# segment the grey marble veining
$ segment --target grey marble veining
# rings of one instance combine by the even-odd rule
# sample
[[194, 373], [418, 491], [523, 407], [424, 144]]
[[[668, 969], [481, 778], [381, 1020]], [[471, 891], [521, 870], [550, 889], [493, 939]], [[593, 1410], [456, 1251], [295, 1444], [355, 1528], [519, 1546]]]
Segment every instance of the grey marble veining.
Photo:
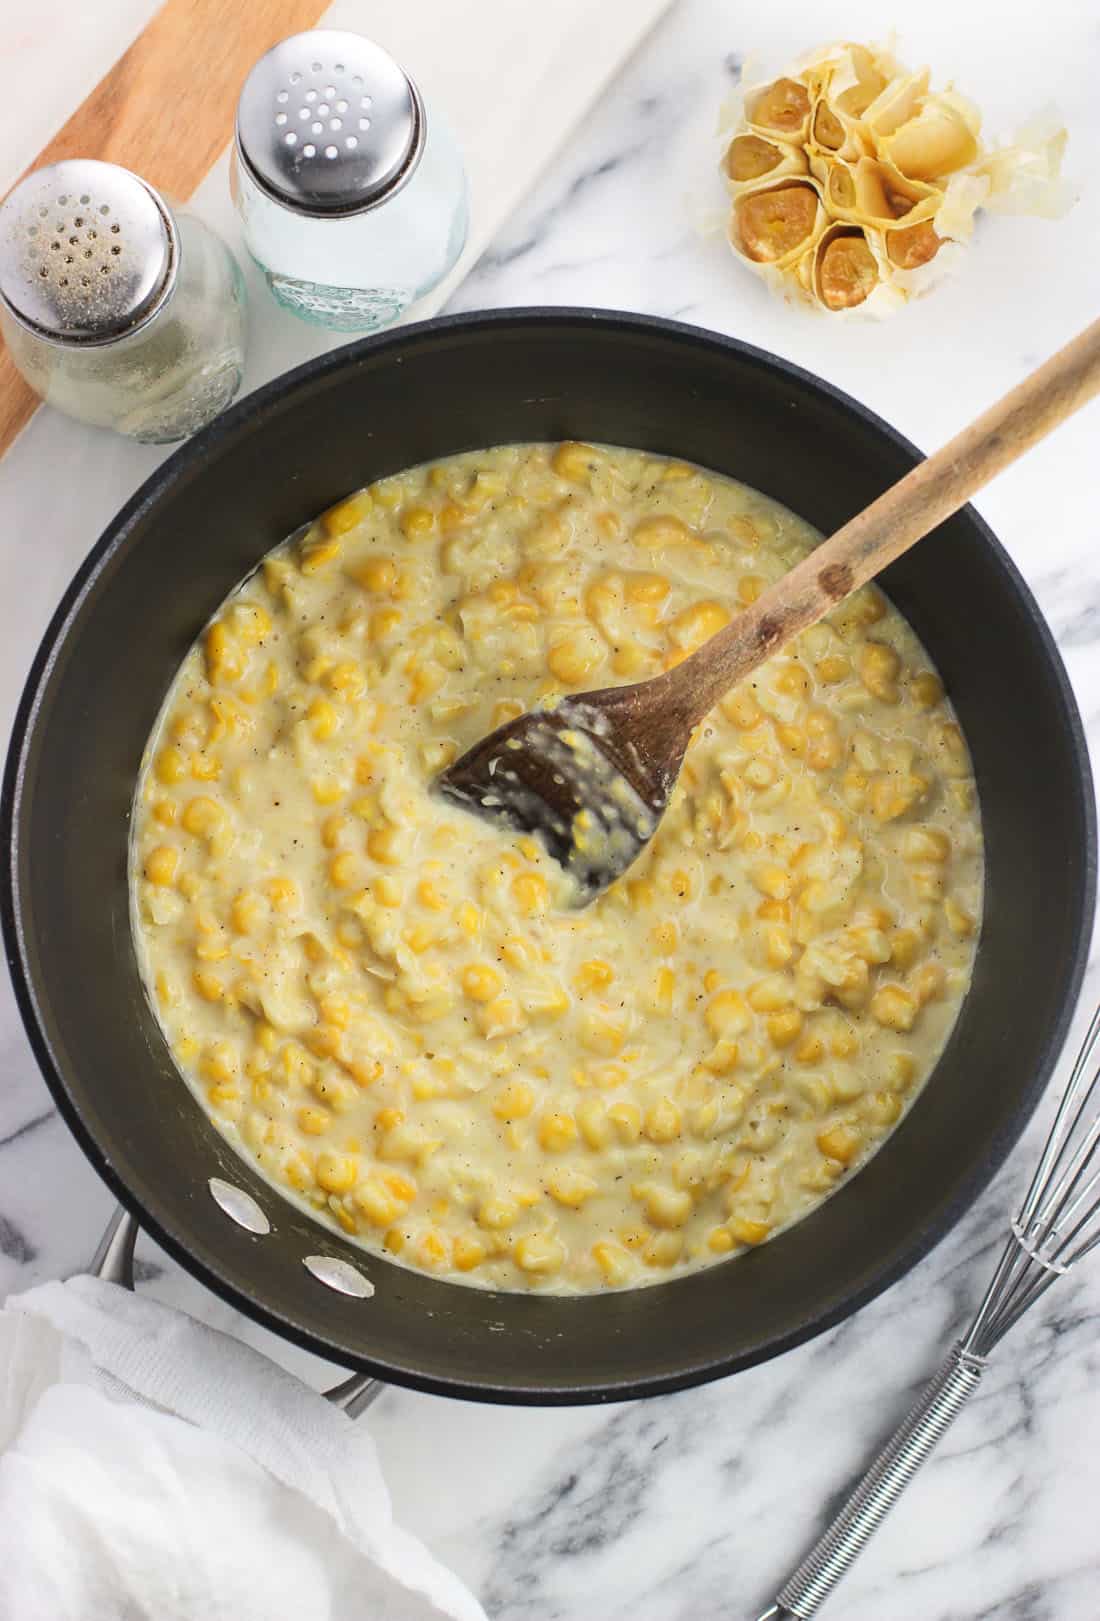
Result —
[[[976, 1304], [1043, 1133], [1038, 1120], [991, 1189], [933, 1254], [856, 1318], [782, 1358], [712, 1386], [645, 1403], [553, 1411], [484, 1408], [393, 1390], [370, 1412], [399, 1516], [478, 1589], [494, 1621], [752, 1621], [811, 1540], [822, 1515], [898, 1418]], [[736, 335], [795, 360], [864, 400], [922, 446], [934, 446], [1097, 314], [1100, 200], [1093, 185], [1060, 223], [1004, 218], [983, 222], [964, 276], [886, 326], [824, 321], [777, 304], [733, 262], [721, 239], [700, 229], [722, 194], [711, 172], [716, 109], [749, 56], [776, 62], [834, 32], [873, 38], [883, 21], [873, 0], [742, 10], [720, 0], [682, 0], [559, 157], [451, 305], [454, 310], [533, 302], [615, 306], [678, 317]], [[1062, 1282], [997, 1352], [981, 1391], [827, 1612], [854, 1621], [1092, 1621], [1100, 1614], [1100, 1257]], [[161, 456], [41, 415], [0, 470], [0, 726], [5, 732], [38, 635], [91, 538]], [[1006, 132], [1043, 101], [1055, 99], [1072, 132], [1069, 169], [1083, 176], [1100, 139], [1100, 28], [1093, 7], [1052, 0], [1041, 11], [1012, 2], [961, 7], [929, 2], [900, 43], [914, 64], [925, 59], [981, 101], [991, 128]], [[1038, 596], [1065, 655], [1094, 752], [1100, 751], [1100, 528], [1096, 500], [1097, 414], [1071, 424], [978, 501]], [[5, 982], [0, 993], [0, 1291], [17, 1290], [85, 1263], [111, 1203], [47, 1102]], [[261, 1345], [320, 1386], [332, 1371], [239, 1318], [143, 1241], [141, 1286]], [[298, 360], [274, 310], [257, 305], [252, 338], [267, 354]], [[1084, 1003], [1100, 997], [1100, 971], [1092, 969]]]

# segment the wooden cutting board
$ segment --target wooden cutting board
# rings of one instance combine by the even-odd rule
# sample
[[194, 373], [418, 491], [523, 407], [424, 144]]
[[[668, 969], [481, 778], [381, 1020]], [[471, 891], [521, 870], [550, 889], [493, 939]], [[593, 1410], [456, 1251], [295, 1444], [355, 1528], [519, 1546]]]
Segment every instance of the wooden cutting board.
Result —
[[[328, 4], [323, 0], [167, 0], [148, 25], [25, 172], [72, 157], [91, 157], [124, 165], [176, 200], [188, 199], [231, 139], [236, 103], [243, 80], [257, 59], [282, 38], [315, 25]], [[6, 350], [0, 350], [0, 457], [37, 408], [38, 400], [12, 364]]]

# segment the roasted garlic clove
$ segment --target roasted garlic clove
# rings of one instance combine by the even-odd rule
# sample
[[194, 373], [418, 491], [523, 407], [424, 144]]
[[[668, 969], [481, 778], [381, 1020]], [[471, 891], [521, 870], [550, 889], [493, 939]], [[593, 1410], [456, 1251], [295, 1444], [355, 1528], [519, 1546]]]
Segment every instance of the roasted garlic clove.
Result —
[[814, 278], [814, 293], [827, 310], [837, 311], [856, 307], [866, 302], [881, 280], [878, 262], [862, 228], [846, 226], [833, 226], [824, 234], [815, 251]]
[[734, 248], [753, 263], [780, 266], [802, 253], [816, 238], [824, 227], [825, 217], [818, 193], [808, 181], [795, 181], [744, 193], [735, 201], [729, 239]]
[[860, 118], [880, 95], [897, 71], [896, 63], [885, 52], [875, 52], [857, 43], [846, 48], [830, 80], [830, 96], [839, 110], [853, 118]]
[[944, 244], [945, 239], [940, 237], [930, 221], [926, 220], [913, 225], [899, 227], [887, 232], [885, 238], [886, 252], [890, 262], [902, 270], [912, 270], [930, 262]]
[[855, 118], [840, 111], [830, 99], [821, 95], [816, 102], [812, 111], [807, 149], [822, 155], [852, 161], [870, 153], [872, 149], [871, 141]]
[[804, 174], [807, 170], [807, 161], [804, 154], [793, 146], [752, 134], [742, 134], [735, 137], [730, 143], [722, 163], [723, 172], [733, 188], [740, 187], [765, 178], [777, 179], [788, 174]]
[[913, 180], [928, 180], [949, 175], [973, 162], [979, 151], [980, 117], [970, 103], [952, 93], [927, 98], [917, 114], [880, 140], [880, 152], [899, 170]]
[[793, 78], [783, 77], [762, 88], [751, 91], [746, 97], [745, 112], [747, 122], [757, 130], [767, 133], [773, 133], [788, 141], [805, 140], [811, 107], [810, 94], [805, 85]]
[[909, 178], [893, 165], [878, 159], [862, 158], [854, 165], [853, 180], [855, 197], [854, 210], [862, 219], [878, 225], [904, 219], [912, 221], [933, 214], [943, 196], [936, 188]]
[[862, 115], [862, 122], [878, 144], [917, 115], [927, 93], [930, 77], [929, 69], [923, 69], [919, 73], [902, 76], [889, 82]]

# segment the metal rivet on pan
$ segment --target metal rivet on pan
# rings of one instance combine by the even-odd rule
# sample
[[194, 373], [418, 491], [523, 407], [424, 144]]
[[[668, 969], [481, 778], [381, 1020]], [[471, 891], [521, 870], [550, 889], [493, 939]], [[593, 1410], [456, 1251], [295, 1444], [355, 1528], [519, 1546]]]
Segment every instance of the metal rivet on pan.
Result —
[[212, 1177], [207, 1181], [211, 1195], [221, 1210], [231, 1219], [244, 1229], [258, 1235], [267, 1235], [271, 1229], [270, 1221], [255, 1199], [247, 1192], [220, 1178]]
[[375, 1292], [374, 1286], [367, 1278], [348, 1262], [330, 1256], [312, 1255], [304, 1258], [303, 1264], [310, 1273], [328, 1288], [352, 1297], [364, 1299], [370, 1298]]

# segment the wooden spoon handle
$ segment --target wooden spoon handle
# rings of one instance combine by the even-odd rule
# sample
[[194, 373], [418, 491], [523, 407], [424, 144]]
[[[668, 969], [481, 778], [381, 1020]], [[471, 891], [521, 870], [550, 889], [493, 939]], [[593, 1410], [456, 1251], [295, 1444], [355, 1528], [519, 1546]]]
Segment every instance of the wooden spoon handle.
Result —
[[1099, 319], [938, 451], [917, 466], [805, 558], [724, 629], [663, 678], [662, 706], [674, 709], [681, 724], [695, 725], [722, 695], [791, 638], [813, 624], [967, 502], [968, 498], [1100, 391], [1100, 323]]

